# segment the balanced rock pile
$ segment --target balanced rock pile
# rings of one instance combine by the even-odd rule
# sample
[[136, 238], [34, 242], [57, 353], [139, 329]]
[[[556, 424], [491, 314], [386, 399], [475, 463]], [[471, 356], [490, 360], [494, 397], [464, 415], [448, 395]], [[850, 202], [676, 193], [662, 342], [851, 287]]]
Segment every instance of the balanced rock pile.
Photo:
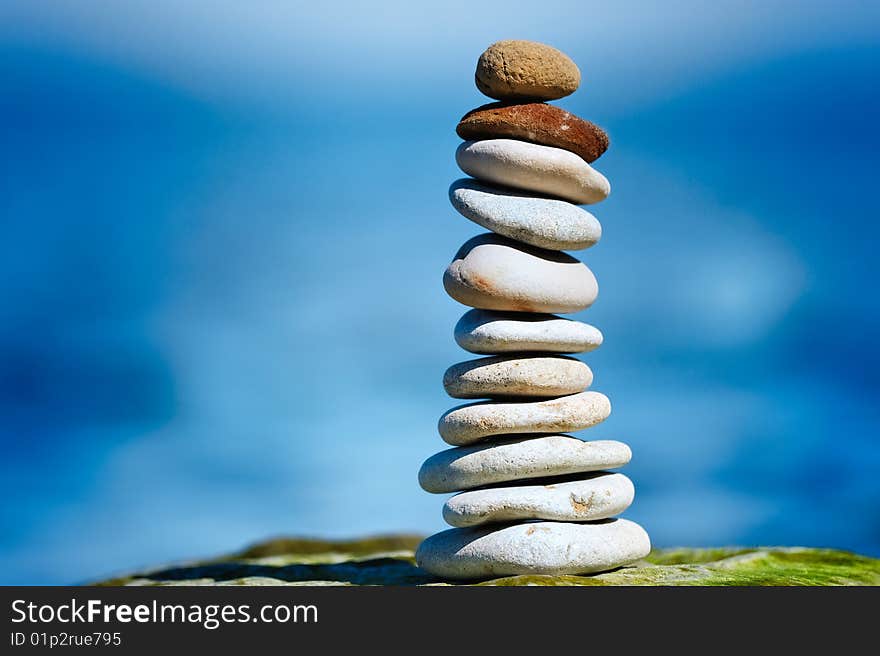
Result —
[[600, 202], [611, 192], [608, 180], [590, 165], [609, 147], [604, 130], [547, 102], [573, 93], [580, 83], [580, 71], [571, 59], [553, 47], [527, 41], [501, 41], [488, 48], [477, 61], [476, 84], [481, 92], [499, 101], [466, 113], [456, 128], [463, 140], [456, 153], [457, 165], [472, 178], [457, 180], [450, 188], [450, 202], [460, 214], [490, 231], [465, 242], [443, 276], [448, 295], [471, 308], [455, 326], [455, 340], [464, 350], [487, 356], [452, 365], [444, 375], [444, 388], [453, 398], [489, 400], [456, 407], [441, 416], [438, 429], [443, 440], [454, 447], [428, 458], [418, 474], [421, 487], [431, 493], [460, 492], [444, 503], [443, 518], [455, 528], [428, 537], [415, 554], [420, 567], [443, 578], [466, 579], [525, 574], [577, 574], [608, 570], [644, 557], [650, 550], [650, 540], [642, 527], [625, 519], [611, 519], [631, 505], [635, 488], [625, 475], [605, 471], [626, 465], [632, 456], [628, 445], [615, 441], [584, 441], [564, 433], [590, 428], [606, 419], [612, 410], [607, 396], [589, 389], [594, 375], [583, 361], [564, 355], [591, 351], [602, 343], [602, 334], [592, 326], [553, 314], [578, 312], [592, 305], [598, 293], [596, 278], [584, 264], [562, 251], [584, 249], [598, 242], [602, 229], [594, 216], [577, 205]]

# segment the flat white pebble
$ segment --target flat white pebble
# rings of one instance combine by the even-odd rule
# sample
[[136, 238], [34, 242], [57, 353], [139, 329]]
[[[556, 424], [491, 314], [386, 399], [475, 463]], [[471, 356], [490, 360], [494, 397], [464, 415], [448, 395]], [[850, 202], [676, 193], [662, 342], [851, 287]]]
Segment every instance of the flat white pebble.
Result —
[[578, 155], [564, 149], [511, 139], [489, 139], [477, 141], [465, 141], [456, 149], [456, 162], [462, 171], [482, 181], [553, 196], [579, 204], [597, 203], [607, 198], [610, 192], [610, 184], [606, 178]]
[[453, 528], [431, 536], [422, 542], [416, 553], [416, 561], [419, 567], [438, 577], [449, 579], [475, 579], [522, 575], [573, 575], [606, 571], [643, 558], [650, 552], [650, 540], [646, 532], [637, 524], [623, 518], [590, 523], [534, 522], [499, 527], [490, 525], [470, 528]]
[[454, 208], [463, 216], [491, 231], [540, 248], [555, 250], [578, 250], [587, 248], [598, 242], [601, 236], [601, 224], [591, 213], [571, 203], [555, 199], [530, 196], [511, 189], [482, 184], [474, 179], [460, 179], [453, 183], [449, 190], [449, 198]]
[[548, 435], [539, 437], [520, 437], [496, 440], [477, 445], [447, 449], [431, 456], [423, 463], [418, 474], [419, 483], [425, 491], [433, 493], [448, 493], [483, 486], [522, 480], [584, 473], [622, 467], [631, 460], [631, 450], [625, 443], [611, 440], [584, 441], [570, 435]]
[[535, 248], [498, 235], [489, 233], [472, 238], [461, 247], [443, 276], [444, 288], [452, 298], [463, 304], [482, 309], [528, 312], [554, 312], [567, 313], [580, 311], [591, 305], [598, 295], [598, 285], [592, 272], [581, 262], [565, 253]]
[[459, 346], [468, 351], [479, 354], [489, 354], [519, 352], [540, 352], [573, 353], [592, 351], [602, 344], [603, 336], [597, 328], [581, 322], [563, 318], [550, 314], [539, 314], [472, 309], [464, 314], [454, 328], [454, 337]]
[[593, 380], [592, 370], [584, 363], [577, 359], [560, 356], [493, 356], [459, 363], [451, 366], [444, 374], [443, 383], [446, 393], [455, 398], [518, 397], [555, 397], [577, 393], [586, 390]]
[[454, 446], [467, 445], [495, 435], [523, 433], [556, 433], [582, 430], [602, 422], [610, 415], [611, 407], [609, 399], [599, 392], [588, 391], [549, 400], [530, 402], [485, 402], [456, 407], [446, 412], [438, 421], [438, 429], [443, 440]]
[[604, 473], [579, 479], [556, 482], [552, 478], [544, 484], [503, 486], [462, 492], [449, 499], [443, 507], [443, 518], [449, 524], [456, 527], [465, 527], [491, 523], [518, 521], [535, 519], [559, 521], [593, 521], [607, 518], [620, 514], [630, 506], [634, 497], [634, 486], [628, 477], [618, 473]]

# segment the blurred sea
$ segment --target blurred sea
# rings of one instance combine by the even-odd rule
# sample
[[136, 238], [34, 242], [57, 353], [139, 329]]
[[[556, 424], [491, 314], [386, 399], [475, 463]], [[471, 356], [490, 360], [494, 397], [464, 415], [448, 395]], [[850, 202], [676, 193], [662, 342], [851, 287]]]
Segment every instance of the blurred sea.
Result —
[[504, 37], [550, 42], [570, 54], [585, 73], [581, 90], [558, 104], [607, 128], [613, 147], [595, 164], [612, 181], [612, 197], [592, 209], [604, 226], [602, 243], [580, 255], [598, 276], [601, 298], [579, 317], [601, 328], [607, 342], [585, 358], [615, 410], [589, 437], [627, 440], [636, 455], [627, 470], [638, 492], [627, 516], [645, 525], [657, 545], [792, 544], [841, 547], [880, 556], [880, 318], [877, 202], [880, 6], [870, 2], [564, 3], [443, 4], [386, 3], [383, 12], [364, 4], [99, 2], [12, 2], [0, 7], [0, 213], [4, 227], [0, 248], [0, 584], [69, 583], [168, 560], [222, 552], [274, 534], [349, 536], [375, 532], [440, 530], [442, 499], [421, 492], [415, 478], [421, 461], [441, 447], [435, 420], [452, 404], [439, 384], [446, 366], [469, 357], [452, 340], [452, 327], [464, 310], [442, 292], [441, 273], [461, 242], [481, 230], [452, 211], [445, 190], [456, 177], [454, 124], [465, 111], [486, 101], [472, 85], [475, 59], [490, 42]]

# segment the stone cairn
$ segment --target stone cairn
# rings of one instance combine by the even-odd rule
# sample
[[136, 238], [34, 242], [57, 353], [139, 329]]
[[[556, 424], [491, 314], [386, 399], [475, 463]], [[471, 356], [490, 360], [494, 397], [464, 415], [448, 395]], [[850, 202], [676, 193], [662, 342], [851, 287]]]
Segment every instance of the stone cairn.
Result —
[[415, 554], [418, 565], [434, 575], [455, 580], [527, 574], [578, 574], [610, 570], [648, 555], [650, 538], [639, 525], [624, 519], [611, 519], [631, 505], [635, 488], [625, 475], [605, 471], [625, 465], [632, 458], [628, 445], [615, 441], [585, 441], [563, 433], [589, 428], [607, 419], [612, 408], [606, 395], [588, 390], [594, 376], [586, 363], [565, 355], [591, 351], [603, 342], [599, 329], [553, 314], [579, 312], [592, 304], [598, 293], [596, 278], [583, 263], [562, 251], [584, 249], [598, 242], [602, 228], [594, 216], [577, 205], [601, 202], [610, 192], [609, 180], [589, 165], [609, 147], [604, 130], [547, 102], [572, 94], [580, 83], [580, 70], [565, 54], [547, 45], [526, 41], [501, 41], [490, 46], [479, 58], [475, 76], [477, 88], [498, 101], [472, 110], [459, 121], [456, 133], [465, 140], [456, 151], [456, 163], [470, 177], [453, 182], [448, 195], [458, 213], [492, 232], [473, 237], [462, 246], [442, 278], [449, 296], [471, 308], [455, 326], [455, 341], [466, 351], [487, 356], [453, 365], [445, 373], [443, 383], [448, 395], [461, 399], [491, 399], [450, 409], [438, 421], [441, 438], [454, 447], [431, 456], [418, 472], [421, 487], [431, 493], [460, 492], [444, 503], [443, 517], [453, 528], [426, 538]]

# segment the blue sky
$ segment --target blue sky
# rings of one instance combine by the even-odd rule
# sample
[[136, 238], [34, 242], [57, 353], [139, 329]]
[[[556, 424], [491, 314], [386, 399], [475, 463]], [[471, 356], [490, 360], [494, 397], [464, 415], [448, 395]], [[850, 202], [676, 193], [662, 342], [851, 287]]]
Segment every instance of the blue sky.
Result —
[[627, 516], [644, 524], [658, 546], [777, 543], [837, 546], [880, 555], [879, 360], [875, 197], [880, 95], [876, 83], [880, 8], [869, 2], [479, 3], [416, 4], [180, 3], [12, 2], [0, 7], [0, 121], [5, 152], [0, 188], [6, 238], [0, 241], [0, 493], [0, 583], [70, 583], [165, 560], [215, 554], [275, 534], [345, 536], [400, 530], [427, 532], [442, 529], [441, 500], [418, 489], [416, 469], [441, 443], [434, 424], [451, 404], [440, 383], [445, 366], [469, 357], [452, 341], [452, 328], [464, 309], [445, 296], [439, 277], [460, 243], [480, 231], [448, 206], [446, 188], [456, 178], [454, 125], [462, 114], [485, 101], [472, 84], [475, 58], [494, 39], [530, 37], [569, 52], [583, 70], [582, 88], [559, 104], [609, 129], [613, 147], [595, 164], [612, 182], [612, 197], [592, 209], [603, 225], [603, 242], [581, 255], [599, 279], [600, 299], [579, 317], [602, 328], [607, 343], [585, 358], [615, 408], [610, 420], [582, 435], [630, 442], [637, 499]]

